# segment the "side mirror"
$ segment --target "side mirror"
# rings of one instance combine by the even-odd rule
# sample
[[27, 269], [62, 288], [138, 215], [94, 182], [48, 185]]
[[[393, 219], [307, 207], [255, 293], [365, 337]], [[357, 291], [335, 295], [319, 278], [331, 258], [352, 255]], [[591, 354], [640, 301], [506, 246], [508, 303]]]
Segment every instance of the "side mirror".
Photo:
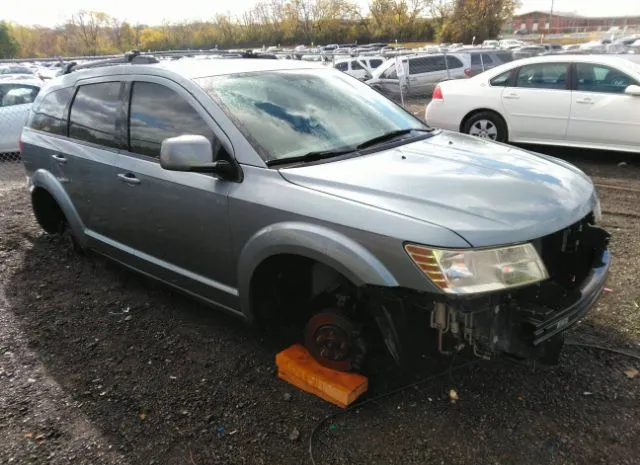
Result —
[[228, 161], [224, 160], [213, 161], [213, 155], [212, 144], [206, 137], [199, 135], [183, 135], [163, 140], [161, 146], [160, 159], [160, 163], [163, 169], [174, 171], [208, 173], [214, 173], [225, 179], [234, 179], [238, 177], [238, 171], [236, 166]]
[[640, 86], [638, 85], [630, 85], [625, 89], [624, 93], [631, 96], [640, 97]]

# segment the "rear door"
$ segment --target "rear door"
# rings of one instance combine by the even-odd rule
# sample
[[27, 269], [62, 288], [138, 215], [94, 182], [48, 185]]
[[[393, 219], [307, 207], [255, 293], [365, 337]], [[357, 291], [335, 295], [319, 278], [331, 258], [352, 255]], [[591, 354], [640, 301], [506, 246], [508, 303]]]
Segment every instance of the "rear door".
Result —
[[640, 85], [639, 81], [628, 74], [610, 66], [592, 63], [575, 63], [576, 73], [567, 138], [568, 141], [580, 144], [591, 144], [637, 150], [640, 145], [640, 98], [624, 94], [625, 89], [630, 85]]
[[566, 136], [571, 105], [571, 95], [569, 75], [569, 63], [550, 62], [525, 65], [517, 69], [514, 74], [514, 78], [508, 87], [504, 88], [501, 99], [508, 127], [510, 139], [516, 141], [531, 141], [542, 140], [548, 142], [554, 142], [563, 141]]
[[[74, 94], [68, 114], [68, 127], [63, 127], [67, 138], [59, 139], [49, 139], [50, 144], [49, 149], [53, 171], [64, 186], [85, 226], [88, 236], [94, 238], [96, 233], [105, 233], [104, 228], [113, 225], [111, 216], [114, 183], [113, 179], [114, 171], [113, 165], [122, 146], [122, 140], [118, 134], [116, 126], [117, 115], [121, 110], [121, 95], [124, 84], [115, 77], [90, 80], [80, 80], [73, 90]], [[36, 114], [33, 121], [38, 122], [40, 116]], [[45, 107], [37, 111], [46, 111]]]
[[118, 228], [113, 233], [114, 246], [127, 252], [135, 267], [151, 273], [172, 284], [206, 297], [215, 302], [231, 306], [235, 291], [229, 279], [235, 277], [234, 264], [231, 257], [227, 196], [232, 183], [209, 174], [167, 171], [161, 167], [159, 159], [161, 143], [164, 139], [186, 134], [203, 135], [211, 141], [214, 149], [212, 157], [231, 159], [232, 148], [229, 140], [193, 96], [182, 87], [174, 82], [160, 77], [138, 76], [128, 83], [129, 109], [126, 118], [126, 142], [113, 176], [117, 185], [113, 193], [113, 202], [117, 207]]

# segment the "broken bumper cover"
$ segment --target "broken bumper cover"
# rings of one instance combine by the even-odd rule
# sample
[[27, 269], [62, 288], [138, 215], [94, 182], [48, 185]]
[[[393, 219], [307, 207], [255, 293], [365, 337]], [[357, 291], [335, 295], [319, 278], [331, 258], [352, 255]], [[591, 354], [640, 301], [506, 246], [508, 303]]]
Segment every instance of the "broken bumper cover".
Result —
[[587, 278], [579, 288], [580, 297], [575, 303], [557, 313], [550, 318], [536, 325], [533, 334], [534, 338], [532, 344], [537, 346], [574, 325], [578, 320], [584, 316], [597, 301], [603, 290], [607, 276], [610, 263], [610, 256], [608, 250], [604, 250], [600, 266], [593, 268]]
[[389, 352], [400, 366], [409, 364], [430, 345], [437, 348], [440, 353], [449, 354], [470, 348], [477, 356], [488, 359], [500, 355], [505, 355], [522, 360], [536, 360], [546, 364], [557, 364], [564, 341], [564, 332], [580, 320], [596, 302], [604, 289], [610, 263], [610, 255], [606, 247], [599, 255], [580, 285], [556, 298], [557, 286], [551, 282], [529, 287], [519, 291], [495, 293], [483, 296], [459, 298], [435, 296], [400, 288], [368, 288], [369, 304]]

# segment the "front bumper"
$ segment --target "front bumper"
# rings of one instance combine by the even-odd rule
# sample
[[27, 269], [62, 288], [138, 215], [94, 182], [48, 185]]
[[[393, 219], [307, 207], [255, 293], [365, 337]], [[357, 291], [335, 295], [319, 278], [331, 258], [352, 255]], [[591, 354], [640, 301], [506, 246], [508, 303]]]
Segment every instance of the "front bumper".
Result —
[[550, 318], [535, 325], [532, 344], [537, 346], [569, 328], [579, 321], [597, 301], [604, 288], [610, 264], [610, 255], [608, 250], [604, 250], [601, 265], [592, 269], [584, 283], [579, 287], [579, 299], [571, 305], [555, 314]]
[[401, 288], [392, 289], [386, 288], [368, 289], [370, 306], [386, 345], [396, 362], [401, 365], [409, 364], [418, 355], [434, 347], [441, 353], [450, 354], [470, 349], [477, 356], [488, 359], [498, 356], [507, 356], [521, 360], [534, 360], [551, 365], [557, 363], [564, 341], [564, 332], [578, 322], [597, 301], [604, 288], [610, 264], [610, 253], [605, 247], [595, 260], [586, 277], [573, 289], [557, 294], [558, 286], [550, 281], [512, 292], [491, 294], [472, 298], [437, 297]]

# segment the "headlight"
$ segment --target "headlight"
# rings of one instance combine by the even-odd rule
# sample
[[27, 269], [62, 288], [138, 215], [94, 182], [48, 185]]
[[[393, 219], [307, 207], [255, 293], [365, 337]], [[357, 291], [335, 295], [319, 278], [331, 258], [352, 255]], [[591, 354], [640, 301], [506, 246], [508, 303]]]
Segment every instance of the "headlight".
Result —
[[601, 223], [602, 219], [602, 212], [601, 205], [599, 197], [596, 196], [596, 200], [593, 211], [594, 219], [594, 220], [596, 224]]
[[549, 277], [545, 266], [532, 243], [491, 249], [469, 250], [452, 250], [436, 249], [414, 244], [407, 244], [404, 248], [412, 260], [437, 287], [450, 294], [466, 294], [487, 292], [512, 288], [543, 281]]

